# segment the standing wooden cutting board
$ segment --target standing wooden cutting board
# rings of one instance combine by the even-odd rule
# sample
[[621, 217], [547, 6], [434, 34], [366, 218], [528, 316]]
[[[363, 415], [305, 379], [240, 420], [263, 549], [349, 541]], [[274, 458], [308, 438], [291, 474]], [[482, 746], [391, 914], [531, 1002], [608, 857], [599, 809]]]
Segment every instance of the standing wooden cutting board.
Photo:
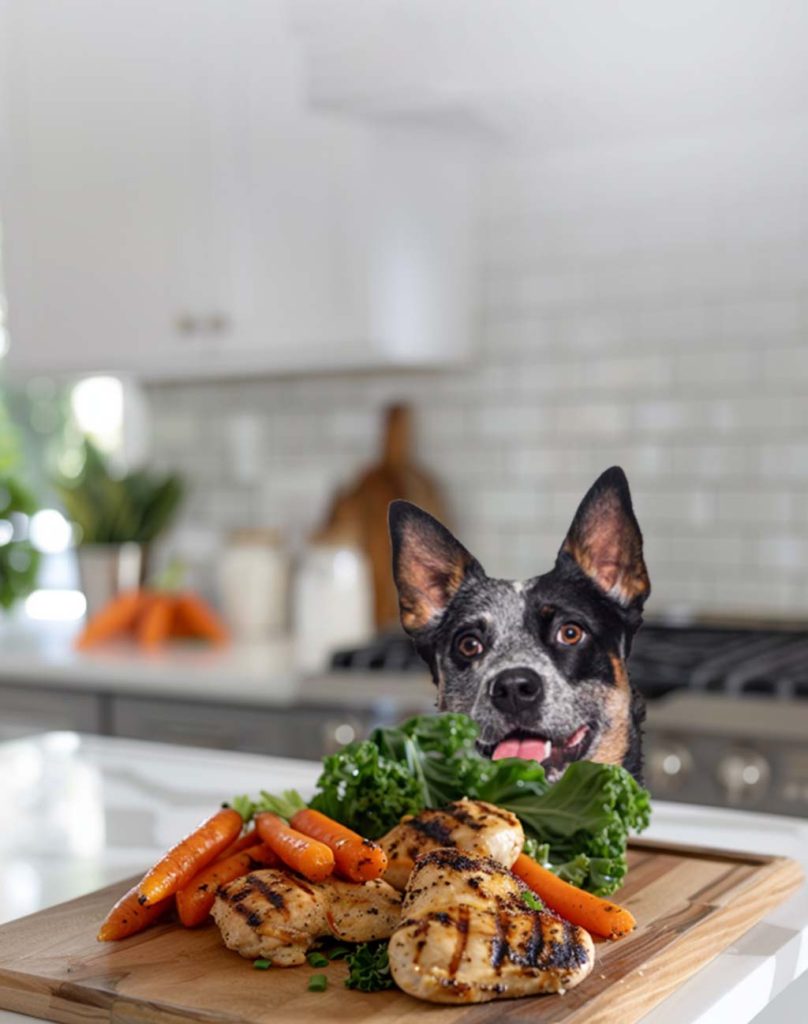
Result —
[[499, 1020], [537, 1024], [632, 1024], [802, 884], [800, 865], [789, 859], [636, 841], [629, 851], [629, 877], [618, 898], [636, 915], [640, 926], [631, 936], [614, 943], [598, 943], [594, 972], [570, 993], [463, 1007], [441, 1007], [417, 1001], [397, 990], [367, 995], [344, 989], [345, 964], [335, 962], [326, 969], [330, 986], [324, 994], [306, 991], [311, 968], [255, 970], [251, 963], [224, 949], [214, 926], [191, 932], [167, 923], [120, 943], [99, 945], [94, 938], [101, 917], [129, 883], [120, 884], [0, 927], [0, 1007], [68, 1024], [109, 1021], [130, 1024], [218, 1024], [269, 1024], [273, 1022], [359, 1024], [370, 1020], [384, 1024], [414, 1024], [425, 1017], [436, 1024], [491, 1024]]

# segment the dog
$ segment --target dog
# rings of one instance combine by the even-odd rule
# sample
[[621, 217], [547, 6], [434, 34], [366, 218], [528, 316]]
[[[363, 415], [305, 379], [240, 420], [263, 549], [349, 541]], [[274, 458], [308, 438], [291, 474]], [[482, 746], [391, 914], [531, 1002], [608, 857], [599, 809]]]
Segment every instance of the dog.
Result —
[[388, 512], [394, 574], [402, 626], [429, 667], [437, 687], [437, 709], [468, 714], [479, 726], [478, 752], [492, 759], [516, 756], [541, 762], [550, 780], [560, 777], [568, 763], [581, 759], [622, 765], [642, 782], [642, 724], [646, 713], [642, 696], [630, 684], [626, 663], [651, 587], [643, 555], [643, 538], [633, 510], [628, 482], [621, 467], [611, 467], [599, 477], [582, 500], [550, 572], [520, 582], [492, 578], [447, 528], [419, 507], [403, 500], [392, 501]]

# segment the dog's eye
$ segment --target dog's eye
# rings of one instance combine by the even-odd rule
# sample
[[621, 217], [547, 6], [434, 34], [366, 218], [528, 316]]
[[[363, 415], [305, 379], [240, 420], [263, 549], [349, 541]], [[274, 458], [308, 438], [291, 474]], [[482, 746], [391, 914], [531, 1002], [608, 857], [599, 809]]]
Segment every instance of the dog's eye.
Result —
[[556, 640], [560, 643], [567, 646], [573, 646], [579, 643], [583, 639], [584, 631], [580, 626], [574, 623], [566, 623], [558, 629], [556, 636]]
[[467, 633], [460, 636], [456, 642], [456, 650], [463, 658], [472, 659], [480, 656], [484, 650], [484, 646], [480, 639], [475, 635], [471, 633]]

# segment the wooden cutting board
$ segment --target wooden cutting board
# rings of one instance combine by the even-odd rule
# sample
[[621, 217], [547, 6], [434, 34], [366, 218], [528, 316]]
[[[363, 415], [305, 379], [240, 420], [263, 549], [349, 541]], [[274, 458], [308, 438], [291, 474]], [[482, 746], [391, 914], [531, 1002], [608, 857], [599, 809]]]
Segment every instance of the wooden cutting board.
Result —
[[618, 898], [636, 914], [640, 927], [630, 936], [615, 943], [598, 943], [595, 970], [580, 986], [563, 996], [553, 995], [463, 1007], [441, 1007], [416, 1000], [397, 990], [363, 995], [343, 988], [346, 966], [336, 961], [325, 970], [330, 982], [326, 993], [307, 992], [310, 967], [261, 971], [222, 946], [215, 925], [191, 932], [167, 923], [117, 944], [98, 944], [94, 938], [99, 922], [112, 902], [132, 883], [125, 882], [0, 927], [0, 1007], [67, 1024], [110, 1021], [131, 1024], [183, 1024], [188, 1022], [266, 1024], [273, 1022], [360, 1024], [371, 1020], [391, 1024], [412, 1024], [426, 1017], [435, 1024], [486, 1024], [501, 1020], [537, 1024], [632, 1024], [802, 884], [802, 869], [791, 859], [635, 841], [629, 852], [629, 877]]
[[408, 405], [396, 404], [386, 410], [378, 461], [360, 473], [354, 482], [335, 496], [323, 526], [311, 539], [316, 543], [356, 543], [363, 549], [369, 561], [373, 583], [375, 624], [382, 629], [398, 626], [398, 599], [391, 571], [391, 554], [387, 522], [388, 507], [391, 501], [402, 498], [413, 502], [443, 521], [447, 518], [440, 489], [432, 477], [416, 464], [412, 452], [412, 412]]

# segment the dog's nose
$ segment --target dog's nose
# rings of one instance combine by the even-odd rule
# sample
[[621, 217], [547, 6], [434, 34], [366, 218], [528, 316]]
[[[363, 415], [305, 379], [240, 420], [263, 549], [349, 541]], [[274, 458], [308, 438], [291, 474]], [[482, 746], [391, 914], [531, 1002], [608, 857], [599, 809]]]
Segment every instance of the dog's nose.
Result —
[[516, 668], [505, 670], [497, 675], [492, 682], [490, 689], [491, 701], [498, 710], [511, 714], [517, 714], [531, 708], [540, 702], [543, 694], [542, 681], [536, 672], [528, 668]]

